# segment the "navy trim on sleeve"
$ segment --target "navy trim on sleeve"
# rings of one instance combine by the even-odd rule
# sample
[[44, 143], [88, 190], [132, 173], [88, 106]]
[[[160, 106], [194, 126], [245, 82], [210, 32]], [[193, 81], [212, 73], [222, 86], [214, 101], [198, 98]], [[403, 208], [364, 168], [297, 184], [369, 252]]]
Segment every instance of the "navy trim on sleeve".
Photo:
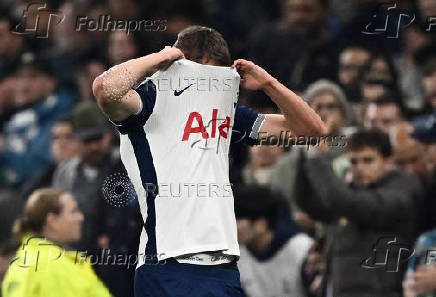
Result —
[[258, 134], [260, 127], [266, 115], [260, 114], [248, 107], [237, 104], [235, 113], [233, 129], [232, 130], [232, 142], [235, 143], [243, 141], [246, 144], [251, 146], [258, 143]]
[[156, 100], [156, 87], [154, 83], [150, 80], [148, 80], [135, 89], [139, 96], [140, 96], [142, 105], [140, 110], [138, 113], [130, 115], [126, 120], [118, 122], [113, 121], [113, 125], [114, 124], [121, 134], [126, 134], [130, 132], [135, 130], [142, 129], [148, 119], [152, 113]]

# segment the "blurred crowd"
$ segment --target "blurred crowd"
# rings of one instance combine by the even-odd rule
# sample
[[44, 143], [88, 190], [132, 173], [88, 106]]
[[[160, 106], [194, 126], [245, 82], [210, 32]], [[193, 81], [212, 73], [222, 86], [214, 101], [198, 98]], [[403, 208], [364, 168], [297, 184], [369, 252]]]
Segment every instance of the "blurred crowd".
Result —
[[[14, 220], [21, 215], [29, 195], [38, 188], [51, 187], [71, 193], [83, 215], [82, 237], [71, 246], [97, 256], [102, 249], [108, 249], [113, 253], [136, 254], [142, 222], [136, 200], [124, 207], [115, 207], [106, 201], [102, 189], [105, 182], [115, 174], [125, 174], [118, 150], [118, 134], [95, 104], [91, 86], [96, 76], [116, 64], [157, 51], [174, 43], [178, 32], [190, 25], [200, 24], [217, 29], [227, 41], [233, 58], [246, 58], [259, 65], [304, 99], [320, 116], [328, 128], [328, 137], [310, 147], [286, 145], [246, 147], [235, 143], [231, 149], [231, 181], [234, 187], [241, 257], [239, 263], [242, 285], [247, 296], [348, 297], [434, 296], [436, 289], [436, 263], [432, 263], [428, 252], [436, 248], [436, 28], [429, 30], [429, 20], [436, 15], [436, 0], [397, 0], [395, 9], [377, 0], [274, 0], [262, 1], [236, 0], [137, 1], [133, 0], [47, 1], [47, 7], [64, 16], [64, 21], [48, 26], [47, 38], [35, 38], [34, 34], [11, 33], [22, 20], [28, 1], [11, 0], [0, 3], [0, 281], [15, 251], [12, 230]], [[76, 30], [78, 17], [85, 16], [97, 20], [102, 14], [121, 20], [148, 20], [160, 23], [160, 30], [114, 31]], [[134, 268], [121, 265], [94, 265], [95, 271], [115, 297], [132, 297]], [[241, 91], [239, 101], [261, 113], [280, 113], [277, 107], [263, 92]], [[400, 28], [398, 38], [392, 38], [392, 31], [374, 31], [386, 22], [387, 29]], [[409, 18], [398, 18], [403, 13]]]

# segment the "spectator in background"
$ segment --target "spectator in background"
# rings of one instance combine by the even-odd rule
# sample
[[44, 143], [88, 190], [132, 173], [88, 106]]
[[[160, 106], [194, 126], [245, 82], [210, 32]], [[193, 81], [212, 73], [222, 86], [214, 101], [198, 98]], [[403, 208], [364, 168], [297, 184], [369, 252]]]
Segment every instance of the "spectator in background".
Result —
[[110, 15], [114, 17], [114, 18], [125, 19], [135, 19], [141, 16], [139, 13], [139, 6], [138, 1], [130, 0], [124, 1], [126, 0], [108, 0], [107, 2], [108, 8]]
[[429, 32], [425, 32], [423, 26], [420, 26], [415, 23], [405, 29], [402, 33], [402, 52], [397, 55], [394, 59], [394, 62], [397, 70], [399, 87], [403, 96], [403, 101], [402, 103], [408, 111], [415, 113], [421, 112], [423, 110], [425, 103], [425, 98], [424, 89], [422, 83], [422, 76], [419, 69], [419, 66], [415, 57], [417, 55], [427, 46], [431, 43], [431, 38]]
[[[352, 115], [344, 93], [338, 85], [326, 80], [320, 80], [311, 84], [303, 95], [303, 97], [308, 103], [320, 116], [327, 128], [329, 137], [342, 137], [343, 129], [352, 122]], [[296, 179], [300, 169], [298, 166], [303, 150], [298, 147], [292, 147], [289, 153], [286, 153], [277, 163], [271, 175], [271, 185], [274, 190], [278, 190], [286, 199], [293, 211], [294, 220], [307, 230], [313, 227], [314, 222], [298, 208], [295, 202], [296, 196], [295, 188]], [[341, 145], [335, 146], [329, 146], [323, 141], [317, 149], [326, 152], [334, 158], [339, 157], [343, 154], [345, 141]], [[343, 175], [344, 167], [338, 158], [337, 173]]]
[[52, 187], [71, 192], [76, 197], [79, 207], [84, 215], [84, 231], [81, 240], [78, 242], [77, 247], [84, 250], [93, 250], [97, 248], [97, 241], [99, 236], [101, 236], [105, 229], [105, 210], [107, 206], [102, 196], [101, 188], [106, 177], [115, 171], [119, 163], [118, 157], [111, 156], [111, 149], [110, 144], [112, 136], [105, 118], [94, 102], [84, 102], [79, 104], [73, 109], [72, 116], [73, 133], [79, 144], [79, 149], [78, 156], [60, 165], [54, 173]]
[[59, 82], [63, 85], [73, 86], [74, 78], [74, 70], [77, 65], [81, 65], [83, 61], [91, 57], [102, 58], [104, 51], [101, 47], [104, 42], [107, 33], [101, 30], [89, 30], [88, 28], [78, 27], [78, 17], [87, 17], [88, 21], [93, 20], [95, 25], [101, 15], [107, 14], [104, 4], [99, 1], [95, 2], [83, 1], [64, 1], [60, 4], [59, 9], [65, 17], [62, 22], [52, 27], [53, 31], [50, 37], [51, 43], [43, 42], [48, 48], [46, 52], [57, 75]]
[[282, 15], [278, 22], [254, 28], [251, 38], [249, 55], [255, 62], [269, 71], [287, 86], [295, 91], [302, 91], [311, 83], [321, 78], [335, 79], [337, 72], [336, 63], [341, 45], [340, 34], [341, 28], [338, 22], [333, 19], [329, 18], [328, 12], [327, 1], [323, 0], [287, 0], [282, 2]]
[[253, 187], [242, 187], [235, 190], [235, 208], [238, 230], [238, 239], [241, 255], [238, 264], [241, 275], [241, 283], [247, 297], [253, 297], [296, 296], [300, 297], [304, 296], [300, 273], [301, 265], [306, 254], [311, 245], [312, 241], [308, 236], [302, 233], [279, 232], [278, 223], [278, 217], [280, 217], [280, 198], [265, 188]]
[[[88, 254], [101, 255], [101, 249], [110, 249], [112, 256], [118, 253], [129, 255], [137, 254], [138, 241], [142, 225], [137, 200], [121, 208], [111, 207], [108, 202], [117, 198], [104, 196], [103, 192], [105, 183], [118, 183], [122, 180], [116, 178], [117, 174], [127, 174], [118, 155], [113, 154], [110, 146], [112, 135], [108, 125], [108, 121], [94, 102], [88, 101], [78, 104], [72, 112], [73, 132], [79, 144], [79, 153], [77, 157], [58, 166], [53, 177], [53, 187], [65, 190], [71, 193], [76, 197], [79, 208], [84, 214], [83, 230], [82, 239], [74, 245], [80, 250], [86, 250]], [[127, 262], [122, 265], [104, 265], [95, 267], [96, 271], [115, 296], [120, 297], [128, 297], [133, 296], [133, 280], [135, 267], [127, 267]], [[123, 197], [131, 201], [132, 197]]]
[[352, 123], [352, 114], [344, 92], [339, 86], [327, 80], [319, 80], [309, 86], [304, 95], [305, 99], [308, 103], [320, 116], [327, 128], [329, 136], [334, 136], [343, 132], [342, 129]]
[[392, 98], [401, 106], [402, 102], [402, 98], [397, 88], [396, 79], [396, 73], [390, 62], [381, 56], [377, 56], [370, 61], [366, 70], [363, 76], [363, 80], [361, 84], [361, 92], [362, 96], [361, 101], [353, 106], [356, 121], [359, 126], [363, 126], [365, 112], [370, 104], [371, 103], [376, 102], [384, 98]]
[[284, 151], [283, 146], [267, 146], [259, 145], [257, 146], [253, 146], [249, 148], [249, 163], [245, 167], [242, 172], [243, 180], [245, 184], [266, 185], [271, 183], [272, 179], [271, 174], [278, 159], [283, 155]]
[[435, 122], [436, 124], [436, 57], [433, 57], [426, 62], [422, 67], [422, 74], [424, 78], [423, 84], [425, 92], [426, 100], [426, 114], [418, 117], [414, 119], [414, 124], [418, 129], [432, 127]]
[[9, 267], [2, 284], [2, 297], [31, 297], [72, 296], [107, 297], [112, 296], [108, 290], [98, 278], [87, 260], [77, 261], [77, 251], [68, 251], [68, 246], [80, 238], [83, 217], [72, 195], [68, 193], [48, 188], [43, 188], [32, 193], [27, 202], [22, 217], [18, 219], [15, 225], [15, 231], [17, 238], [21, 243], [14, 260]]
[[10, 111], [9, 118], [5, 123], [3, 133], [4, 145], [0, 153], [0, 167], [4, 171], [8, 184], [17, 188], [44, 169], [52, 162], [49, 146], [51, 131], [54, 122], [63, 115], [70, 112], [73, 104], [73, 96], [68, 90], [57, 87], [57, 81], [47, 64], [29, 53], [22, 56], [22, 63], [15, 72], [15, 79], [13, 93], [14, 109]]
[[400, 138], [397, 142], [394, 149], [394, 163], [398, 166], [404, 169], [417, 176], [425, 183], [426, 183], [431, 174], [430, 170], [429, 165], [426, 161], [426, 157], [425, 153], [426, 149], [424, 145], [412, 138]]
[[72, 120], [70, 115], [66, 115], [57, 120], [54, 124], [51, 130], [51, 138], [50, 149], [53, 161], [50, 165], [39, 174], [23, 185], [23, 189], [21, 195], [23, 197], [28, 197], [32, 192], [38, 188], [51, 186], [53, 180], [53, 176], [56, 169], [61, 163], [67, 162], [77, 156], [78, 152], [78, 144], [73, 134]]
[[390, 57], [383, 54], [379, 53], [377, 54], [373, 54], [368, 64], [367, 63], [366, 75], [371, 78], [385, 83], [391, 85], [393, 89], [397, 89], [397, 74]]
[[7, 75], [12, 72], [15, 65], [19, 63], [20, 57], [21, 52], [23, 48], [23, 36], [18, 35], [14, 34], [10, 31], [13, 22], [11, 20], [7, 15], [0, 15], [0, 77], [3, 77]]
[[[436, 211], [436, 122], [432, 127], [424, 128], [416, 128], [411, 135], [412, 139], [406, 137], [403, 139], [404, 145], [398, 146], [399, 154], [399, 165], [407, 166], [408, 170], [413, 170], [420, 177], [425, 189], [425, 199], [421, 207], [419, 219], [420, 226], [419, 231], [424, 232], [436, 228], [436, 219], [435, 215]], [[419, 143], [414, 140], [415, 138]]]
[[364, 114], [363, 125], [367, 129], [374, 128], [378, 129], [387, 134], [391, 133], [396, 126], [404, 120], [402, 110], [397, 100], [388, 97], [384, 97], [374, 102], [369, 104], [368, 105]]
[[[386, 273], [387, 267], [377, 267], [378, 260], [373, 257], [386, 254], [389, 247], [385, 239], [392, 240], [401, 245], [410, 245], [413, 241], [416, 230], [414, 226], [415, 211], [422, 196], [421, 185], [415, 176], [392, 168], [390, 159], [392, 151], [388, 136], [376, 130], [362, 130], [352, 135], [348, 143], [348, 153], [351, 163], [352, 180], [349, 185], [337, 177], [332, 170], [329, 160], [321, 156], [304, 159], [298, 185], [300, 193], [297, 197], [299, 206], [313, 218], [331, 225], [327, 231], [326, 244], [327, 265], [322, 286], [324, 293], [330, 296], [352, 297], [356, 296], [381, 297], [401, 296], [404, 267], [400, 265], [397, 273]], [[373, 253], [373, 248], [377, 248], [377, 254]], [[372, 267], [377, 269], [369, 269], [362, 266]]]
[[381, 97], [389, 95], [396, 98], [399, 104], [402, 103], [400, 94], [398, 90], [397, 79], [397, 74], [390, 57], [384, 54], [379, 53], [377, 54], [373, 54], [370, 60], [365, 67], [363, 75], [363, 80], [361, 85], [362, 91], [362, 95], [361, 102], [364, 103], [373, 102], [379, 100]]
[[[376, 101], [390, 93], [391, 90], [389, 85], [382, 81], [370, 78], [371, 77], [366, 77], [362, 83], [361, 86], [361, 93], [362, 95], [360, 104], [365, 104]], [[367, 106], [363, 105], [362, 109], [363, 109]]]
[[94, 101], [94, 97], [92, 93], [92, 84], [94, 80], [100, 73], [104, 72], [106, 68], [104, 64], [98, 60], [90, 59], [92, 60], [87, 60], [82, 63], [76, 68], [75, 75], [75, 82], [78, 92], [78, 97], [82, 101], [90, 100]]
[[[137, 48], [135, 44], [134, 35], [132, 34], [127, 34], [123, 31], [114, 31], [109, 34], [108, 39], [108, 61], [110, 66], [116, 65], [136, 57], [137, 53]], [[116, 2], [115, 0], [111, 2]]]
[[421, 181], [424, 188], [424, 198], [420, 206], [418, 220], [417, 218], [418, 230], [420, 232], [427, 231], [436, 227], [436, 221], [435, 217], [436, 209], [436, 176], [434, 171], [432, 171], [433, 165], [430, 159], [426, 153], [427, 149], [427, 146], [410, 137], [400, 137], [397, 142], [394, 152], [394, 160], [396, 165], [418, 176]]
[[363, 71], [371, 58], [371, 53], [363, 47], [351, 46], [346, 48], [340, 53], [339, 58], [339, 67], [338, 78], [340, 84], [344, 90], [349, 102], [356, 102], [360, 101], [361, 97], [360, 84], [361, 86]]
[[436, 250], [436, 221], [435, 217], [436, 209], [436, 157], [436, 149], [436, 123], [428, 127], [416, 127], [412, 135], [416, 139], [420, 141], [420, 146], [417, 151], [418, 144], [408, 139], [408, 142], [415, 145], [415, 148], [409, 147], [414, 151], [407, 154], [417, 156], [410, 158], [409, 165], [409, 169], [427, 174], [421, 174], [423, 179], [426, 191], [426, 199], [421, 207], [420, 220], [421, 226], [420, 231], [423, 232], [416, 241], [414, 249], [415, 252], [409, 260], [407, 273], [404, 284], [404, 297], [429, 297], [434, 296], [436, 279], [436, 267], [430, 252]]

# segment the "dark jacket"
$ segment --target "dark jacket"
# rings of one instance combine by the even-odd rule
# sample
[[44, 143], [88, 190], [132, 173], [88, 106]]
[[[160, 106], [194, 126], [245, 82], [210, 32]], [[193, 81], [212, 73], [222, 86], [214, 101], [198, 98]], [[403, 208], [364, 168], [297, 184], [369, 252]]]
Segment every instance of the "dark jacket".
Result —
[[[421, 185], [416, 177], [399, 170], [393, 170], [365, 189], [358, 189], [346, 184], [333, 173], [330, 160], [326, 158], [303, 159], [303, 170], [299, 176], [297, 202], [302, 209], [307, 212], [310, 216], [327, 224], [327, 236], [326, 241], [327, 265], [324, 281], [324, 288], [329, 283], [333, 285], [333, 297], [401, 297], [403, 273], [407, 263], [407, 249], [412, 248], [415, 235], [414, 220], [416, 216], [416, 209], [422, 194]], [[400, 257], [400, 264], [397, 266], [398, 254], [400, 247], [407, 248]], [[384, 260], [388, 254], [388, 261]]]

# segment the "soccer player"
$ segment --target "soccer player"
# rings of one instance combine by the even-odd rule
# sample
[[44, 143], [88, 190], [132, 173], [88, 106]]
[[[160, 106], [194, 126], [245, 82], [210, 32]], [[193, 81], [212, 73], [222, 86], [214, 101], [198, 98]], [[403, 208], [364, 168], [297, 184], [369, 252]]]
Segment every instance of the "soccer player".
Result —
[[[279, 136], [281, 131], [291, 131], [296, 135], [322, 135], [326, 133], [326, 129], [319, 117], [303, 100], [254, 63], [241, 59], [231, 62], [228, 46], [221, 34], [211, 28], [192, 26], [181, 31], [174, 46], [115, 66], [96, 78], [93, 84], [93, 92], [101, 109], [117, 127], [120, 133], [120, 151], [122, 160], [138, 195], [144, 225], [138, 254], [140, 255], [135, 278], [135, 293], [137, 297], [153, 296], [157, 297], [186, 296], [242, 296], [239, 275], [236, 263], [239, 253], [233, 199], [228, 176], [228, 150], [232, 131], [238, 131], [237, 138], [250, 145], [257, 144], [258, 134]], [[264, 91], [282, 110], [283, 114], [259, 114], [249, 108], [237, 104], [238, 84], [244, 88]], [[198, 188], [193, 195], [180, 190], [181, 195], [162, 195], [164, 189], [188, 184]], [[204, 140], [211, 141], [217, 138], [224, 140], [213, 150], [196, 148], [194, 140]], [[193, 83], [182, 85], [180, 78], [194, 78]], [[207, 194], [202, 196], [200, 187], [205, 185]], [[154, 72], [153, 76], [144, 81], [145, 77]], [[201, 92], [206, 84], [208, 92]], [[168, 84], [177, 86], [168, 89]]]

